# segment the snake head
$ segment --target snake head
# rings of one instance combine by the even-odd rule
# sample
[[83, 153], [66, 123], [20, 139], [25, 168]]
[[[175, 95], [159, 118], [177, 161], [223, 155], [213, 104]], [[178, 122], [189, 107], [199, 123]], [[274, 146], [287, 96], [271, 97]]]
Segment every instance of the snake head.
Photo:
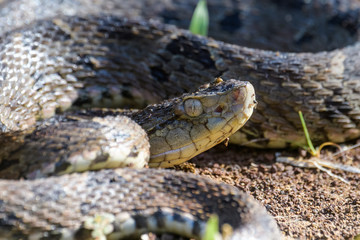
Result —
[[167, 125], [158, 130], [153, 134], [149, 134], [151, 149], [151, 157], [149, 166], [154, 167], [169, 167], [186, 161], [223, 141], [243, 126], [250, 117], [256, 104], [254, 87], [248, 82], [235, 80], [222, 81], [221, 79], [217, 79], [216, 81], [206, 86], [202, 86], [199, 90], [191, 94], [185, 95], [175, 101], [176, 105], [173, 112], [174, 116], [171, 122], [167, 121]]

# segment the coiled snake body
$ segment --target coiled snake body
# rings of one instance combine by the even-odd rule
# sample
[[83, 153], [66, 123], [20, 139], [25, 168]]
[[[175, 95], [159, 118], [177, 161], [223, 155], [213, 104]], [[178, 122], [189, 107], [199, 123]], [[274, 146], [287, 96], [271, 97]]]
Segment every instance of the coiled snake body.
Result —
[[[304, 142], [297, 114], [298, 109], [304, 111], [314, 142], [329, 140], [339, 142], [360, 137], [360, 95], [358, 43], [333, 51], [314, 53], [284, 53], [246, 48], [194, 35], [170, 25], [165, 25], [156, 21], [130, 20], [122, 17], [127, 15], [162, 16], [169, 22], [181, 22], [183, 10], [192, 8], [193, 2], [183, 4], [174, 2], [159, 9], [150, 0], [141, 2], [143, 6], [128, 1], [74, 1], [0, 1], [3, 28], [0, 43], [0, 125], [1, 129], [0, 174], [7, 178], [34, 178], [80, 171], [121, 166], [141, 167], [146, 164], [148, 153], [145, 134], [129, 117], [139, 124], [147, 133], [151, 146], [150, 166], [169, 166], [183, 162], [222, 141], [236, 131], [231, 140], [235, 143], [260, 147], [284, 147]], [[9, 238], [50, 238], [58, 237], [83, 239], [100, 228], [93, 223], [100, 219], [109, 238], [125, 238], [149, 231], [161, 232], [167, 231], [191, 237], [203, 237], [205, 222], [213, 212], [219, 215], [221, 225], [227, 223], [234, 228], [233, 238], [279, 238], [279, 233], [275, 223], [258, 204], [234, 188], [182, 173], [154, 169], [136, 170], [127, 168], [51, 177], [46, 179], [17, 181], [2, 180], [0, 198], [0, 233]], [[355, 38], [358, 21], [356, 3], [344, 6], [326, 5], [331, 11], [316, 12], [323, 7], [321, 1], [308, 3], [299, 1], [305, 12], [312, 8], [320, 19], [329, 12], [331, 19], [324, 18], [333, 25], [339, 24]], [[235, 24], [241, 8], [259, 10], [257, 3], [213, 0], [208, 5], [223, 13], [213, 13], [214, 19], [221, 17], [220, 26], [230, 18], [230, 26], [218, 31], [223, 38], [240, 27]], [[83, 111], [52, 117], [56, 110], [93, 106], [101, 107], [142, 106], [193, 91], [200, 85], [211, 82], [216, 76], [225, 79], [203, 87], [197, 92], [147, 107], [141, 111], [123, 111], [107, 110]], [[254, 85], [259, 101], [257, 109], [242, 131], [237, 131], [251, 115], [254, 104], [253, 87], [248, 83], [236, 81], [231, 78], [250, 81]], [[351, 18], [340, 18], [341, 13], [352, 10]], [[295, 47], [307, 38], [297, 37]], [[280, 4], [279, 9], [288, 7], [295, 11], [292, 5]]]

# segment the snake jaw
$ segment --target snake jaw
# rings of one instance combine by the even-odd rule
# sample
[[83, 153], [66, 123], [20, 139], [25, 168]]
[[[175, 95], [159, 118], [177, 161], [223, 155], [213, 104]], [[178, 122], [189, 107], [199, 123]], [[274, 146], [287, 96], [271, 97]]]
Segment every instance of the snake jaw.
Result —
[[[216, 82], [205, 88], [200, 89], [198, 92], [184, 97], [182, 101], [175, 107], [174, 111], [178, 118], [173, 124], [171, 128], [163, 129], [157, 131], [158, 135], [154, 134], [149, 136], [151, 148], [151, 156], [149, 164], [150, 167], [169, 167], [184, 162], [218, 144], [223, 141], [243, 126], [252, 114], [253, 110], [256, 105], [254, 87], [248, 82], [243, 82], [234, 80], [230, 80], [225, 82]], [[196, 108], [203, 110], [201, 114], [196, 114], [200, 111], [193, 109]], [[191, 104], [185, 105], [186, 102]]]

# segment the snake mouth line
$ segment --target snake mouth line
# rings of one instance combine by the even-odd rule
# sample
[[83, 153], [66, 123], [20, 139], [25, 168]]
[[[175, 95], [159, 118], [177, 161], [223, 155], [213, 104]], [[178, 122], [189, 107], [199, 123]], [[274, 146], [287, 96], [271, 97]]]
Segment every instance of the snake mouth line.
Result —
[[[230, 107], [225, 107], [226, 110], [220, 114], [217, 111], [220, 105], [216, 106], [212, 110], [212, 117], [210, 117], [206, 120], [206, 124], [202, 124], [207, 127], [202, 127], [202, 133], [199, 137], [199, 134], [193, 139], [189, 133], [190, 138], [189, 142], [175, 149], [171, 149], [163, 152], [151, 155], [149, 165], [151, 167], [170, 167], [184, 162], [222, 142], [242, 127], [251, 116], [256, 105], [255, 94], [253, 86], [248, 82], [241, 82], [241, 86], [232, 86], [233, 89], [226, 93], [226, 101]], [[198, 126], [194, 124], [193, 128], [197, 128]], [[191, 133], [192, 129], [189, 130]]]

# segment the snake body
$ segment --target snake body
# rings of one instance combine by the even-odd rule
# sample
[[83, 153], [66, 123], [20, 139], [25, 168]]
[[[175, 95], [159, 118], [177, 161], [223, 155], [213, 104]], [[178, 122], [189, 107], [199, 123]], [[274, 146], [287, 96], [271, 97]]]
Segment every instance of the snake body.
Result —
[[[1, 181], [1, 206], [0, 210], [1, 224], [0, 230], [1, 236], [16, 239], [51, 239], [63, 237], [79, 239], [87, 239], [93, 230], [98, 229], [84, 226], [85, 222], [97, 217], [107, 225], [113, 226], [113, 231], [108, 235], [108, 239], [127, 239], [148, 231], [161, 232], [170, 232], [189, 237], [199, 238], [203, 236], [207, 219], [211, 213], [219, 214], [220, 225], [226, 223], [234, 227], [233, 239], [276, 239], [280, 236], [275, 222], [266, 214], [265, 209], [244, 193], [240, 192], [232, 186], [216, 183], [208, 179], [187, 174], [168, 170], [145, 169], [141, 170], [119, 169], [115, 170], [104, 170], [79, 174], [65, 175], [61, 177], [42, 179], [31, 181], [17, 181], [11, 182]], [[24, 203], [31, 208], [25, 207]]]
[[[169, 25], [163, 25], [157, 22], [131, 21], [120, 21], [110, 17], [102, 21], [96, 18], [84, 20], [75, 19], [63, 20], [54, 23], [42, 22], [28, 32], [41, 32], [56, 33], [51, 28], [60, 28], [60, 32], [69, 30], [72, 35], [76, 35], [80, 42], [84, 40], [88, 49], [77, 49], [73, 46], [64, 46], [58, 43], [53, 49], [64, 47], [60, 51], [84, 51], [85, 59], [75, 64], [82, 65], [81, 74], [77, 79], [81, 78], [87, 83], [78, 93], [77, 104], [102, 104], [95, 99], [101, 99], [105, 92], [122, 93], [122, 102], [126, 104], [146, 105], [193, 90], [217, 77], [228, 79], [241, 77], [253, 84], [257, 92], [259, 103], [257, 110], [246, 126], [232, 137], [231, 141], [238, 144], [261, 147], [277, 147], [297, 146], [305, 143], [297, 111], [301, 110], [307, 120], [307, 126], [314, 142], [319, 143], [326, 141], [342, 142], [359, 137], [359, 116], [358, 43], [331, 51], [314, 53], [292, 53], [265, 51], [238, 46], [193, 35]], [[329, 5], [329, 16], [318, 15], [319, 21], [326, 17], [328, 22], [335, 21], [330, 19], [341, 19], [336, 23], [347, 30], [348, 25], [354, 26], [353, 35], [357, 35], [356, 28], [357, 20], [356, 3], [351, 2], [350, 6]], [[136, 9], [130, 14], [145, 14], [145, 10], [140, 5], [151, 6], [152, 2], [146, 1], [138, 6], [125, 1], [120, 4], [112, 1], [110, 5], [105, 3], [96, 6], [107, 13], [113, 7], [120, 16], [126, 15], [124, 9]], [[256, 8], [249, 3], [244, 3], [245, 7], [235, 3], [224, 3], [223, 12], [227, 13], [232, 8]], [[106, 77], [112, 84], [103, 85], [102, 89], [94, 87], [99, 83], [87, 80]], [[38, 12], [41, 4], [56, 9], [57, 1], [52, 4], [35, 1]], [[188, 9], [192, 6], [175, 2], [173, 8]], [[322, 9], [321, 1], [315, 1], [308, 8]], [[61, 67], [71, 72], [71, 65], [66, 58]], [[78, 3], [91, 13], [99, 14], [81, 1]], [[343, 8], [352, 13], [351, 18], [345, 16], [342, 23]], [[66, 33], [54, 35], [60, 42], [70, 33]], [[216, 1], [208, 3], [219, 10], [222, 4]], [[75, 96], [70, 94], [63, 104], [67, 106]], [[164, 13], [167, 6], [164, 2], [164, 8], [156, 9], [156, 13]], [[105, 39], [118, 42], [118, 44], [105, 43]], [[112, 68], [118, 69], [122, 73], [113, 73]], [[82, 7], [74, 7], [72, 14]], [[106, 76], [99, 69], [106, 69]], [[52, 16], [50, 11], [44, 16]], [[58, 65], [63, 60], [57, 59]], [[33, 35], [29, 33], [30, 42]], [[226, 31], [218, 31], [220, 35]], [[65, 0], [62, 4], [67, 7]], [[105, 55], [100, 58], [97, 54]], [[44, 47], [51, 46], [46, 43]], [[99, 42], [98, 47], [93, 47]], [[114, 101], [115, 96], [110, 96]]]
[[[82, 116], [64, 117], [65, 121], [53, 118], [37, 124], [36, 120], [50, 118], [55, 112], [77, 107], [98, 106], [120, 107], [124, 105], [143, 106], [190, 92], [217, 77], [247, 80], [254, 86], [259, 103], [256, 111], [244, 127], [233, 135], [231, 142], [260, 147], [283, 147], [297, 145], [304, 142], [297, 111], [304, 113], [313, 142], [329, 141], [340, 142], [360, 137], [360, 118], [359, 43], [330, 51], [311, 53], [288, 53], [248, 48], [194, 35], [184, 30], [152, 20], [127, 19], [122, 17], [157, 14], [168, 22], [181, 22], [182, 14], [191, 8], [196, 1], [156, 4], [149, 0], [140, 2], [126, 1], [60, 1], [4, 1], [0, 2], [3, 27], [0, 42], [0, 124], [2, 149], [0, 153], [3, 175], [18, 171], [7, 167], [32, 151], [37, 134], [42, 137], [42, 129], [75, 121], [80, 127], [86, 122], [95, 127], [107, 121]], [[109, 238], [126, 238], [147, 231], [168, 231], [191, 237], [203, 237], [205, 222], [211, 213], [219, 214], [221, 226], [227, 223], [233, 227], [233, 239], [250, 236], [254, 238], [279, 239], [279, 233], [275, 223], [258, 204], [234, 188], [197, 177], [165, 170], [146, 170], [120, 169], [67, 175], [36, 180], [15, 181], [1, 180], [0, 211], [0, 232], [8, 238], [51, 239], [55, 237], [83, 239], [99, 229], [89, 222], [98, 220], [107, 227]], [[342, 33], [356, 39], [358, 19], [358, 3], [350, 1], [348, 5], [332, 2], [327, 5], [320, 1], [296, 1], [292, 4], [279, 3], [279, 10], [289, 8], [295, 13], [298, 3], [306, 13], [316, 13], [319, 18], [346, 30]], [[212, 15], [222, 24], [228, 19], [236, 21], [242, 13], [260, 10], [261, 3], [210, 0], [208, 5], [219, 12]], [[167, 109], [158, 109], [159, 115], [146, 112], [137, 120], [149, 134], [146, 124], [166, 118]], [[236, 24], [218, 29], [218, 34], [223, 40], [242, 25]], [[27, 178], [37, 177], [38, 171], [29, 168], [30, 173], [24, 173]], [[120, 123], [135, 124], [130, 119], [121, 117]], [[153, 158], [155, 164], [166, 162], [166, 158]], [[138, 165], [143, 165], [147, 157], [143, 154]], [[164, 135], [164, 130], [156, 129], [153, 134]], [[160, 157], [161, 153], [152, 148], [153, 156]], [[123, 114], [136, 119], [134, 113], [128, 112]], [[166, 166], [184, 161], [175, 159]], [[19, 143], [24, 144], [24, 150], [17, 149]], [[85, 155], [92, 157], [90, 149], [80, 159]], [[88, 169], [80, 164], [80, 171]], [[55, 171], [53, 166], [49, 173], [60, 173]], [[118, 118], [110, 114], [111, 121]], [[320, 11], [325, 6], [331, 10]], [[161, 125], [169, 124], [167, 118]], [[353, 15], [341, 15], [347, 11]], [[157, 148], [165, 145], [164, 140]], [[173, 106], [175, 102], [164, 103]], [[126, 155], [134, 155], [134, 150]], [[146, 122], [140, 122], [145, 116]]]

